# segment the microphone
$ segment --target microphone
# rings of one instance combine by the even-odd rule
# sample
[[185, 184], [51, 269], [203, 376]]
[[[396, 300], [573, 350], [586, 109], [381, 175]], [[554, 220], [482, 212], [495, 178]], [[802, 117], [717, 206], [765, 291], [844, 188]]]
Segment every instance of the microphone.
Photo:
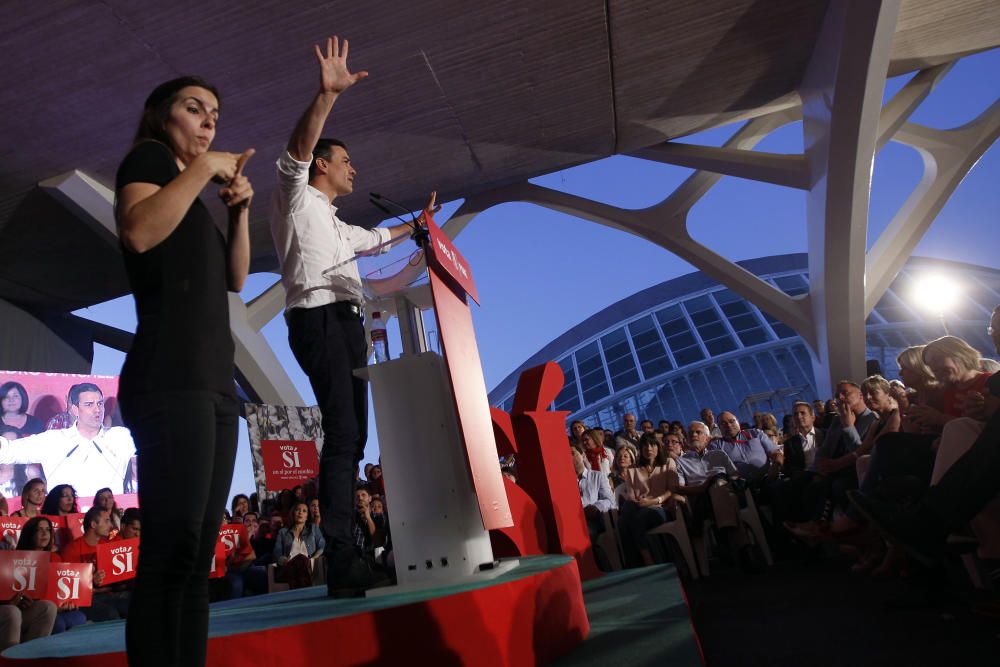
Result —
[[[413, 212], [397, 202], [376, 192], [370, 192], [370, 201], [379, 208], [389, 213], [383, 202], [392, 206], [399, 210], [404, 212], [410, 216], [412, 220], [412, 232], [411, 237], [419, 247], [423, 248], [429, 240], [429, 233], [426, 227], [421, 225]], [[402, 219], [397, 216], [393, 216], [397, 219]]]
[[398, 210], [402, 211], [410, 216], [414, 224], [418, 226], [417, 220], [412, 211], [395, 201], [378, 193], [370, 192], [369, 194], [373, 201], [377, 201], [384, 202], [393, 206]]
[[377, 208], [386, 215], [394, 218], [398, 220], [402, 223], [406, 225], [411, 225], [407, 221], [392, 213], [389, 208], [384, 205], [374, 198], [370, 198], [369, 201], [371, 204]]

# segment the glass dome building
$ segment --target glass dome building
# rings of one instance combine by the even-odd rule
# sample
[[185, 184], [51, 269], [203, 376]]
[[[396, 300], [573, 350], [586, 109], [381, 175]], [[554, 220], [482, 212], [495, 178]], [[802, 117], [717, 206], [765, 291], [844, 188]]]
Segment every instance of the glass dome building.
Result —
[[[661, 419], [688, 421], [697, 418], [702, 407], [734, 411], [741, 420], [749, 420], [754, 409], [773, 412], [780, 418], [795, 400], [827, 399], [818, 395], [811, 362], [805, 343], [793, 330], [701, 272], [694, 272], [643, 290], [604, 309], [565, 332], [533, 355], [489, 393], [490, 403], [509, 411], [519, 375], [526, 369], [553, 359], [563, 370], [566, 384], [552, 406], [592, 425], [618, 430], [627, 411], [656, 422]], [[985, 332], [993, 309], [1000, 301], [1000, 270], [943, 260], [912, 257], [877, 304], [867, 322], [867, 358], [879, 363], [886, 378], [899, 377], [895, 358], [903, 348], [924, 343], [947, 333], [960, 336], [986, 356], [993, 356], [993, 344]], [[807, 255], [803, 253], [759, 258], [738, 263], [793, 297], [808, 291]], [[943, 315], [928, 313], [914, 306], [916, 285], [925, 275], [944, 276], [959, 287], [954, 305]]]

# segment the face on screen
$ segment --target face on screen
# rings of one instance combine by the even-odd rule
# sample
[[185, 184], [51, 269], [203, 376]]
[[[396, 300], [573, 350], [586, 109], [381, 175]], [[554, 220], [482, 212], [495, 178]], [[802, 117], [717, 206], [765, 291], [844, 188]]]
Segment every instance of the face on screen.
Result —
[[103, 426], [104, 418], [104, 402], [103, 398], [99, 392], [82, 392], [79, 397], [79, 405], [71, 406], [71, 411], [78, 419], [79, 425], [92, 429], [98, 429]]

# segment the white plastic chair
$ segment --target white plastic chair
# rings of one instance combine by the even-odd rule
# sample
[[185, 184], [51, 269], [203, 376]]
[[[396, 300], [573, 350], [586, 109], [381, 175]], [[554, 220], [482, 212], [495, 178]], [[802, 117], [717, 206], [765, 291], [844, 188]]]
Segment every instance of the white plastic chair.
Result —
[[[679, 518], [668, 521], [648, 531], [646, 535], [664, 536], [668, 535], [673, 537], [677, 543], [692, 579], [699, 580], [699, 571], [694, 556], [686, 525], [681, 511], [677, 511]], [[622, 502], [627, 499], [627, 485], [623, 483], [616, 487], [614, 492], [616, 503], [620, 508]], [[618, 538], [620, 549], [621, 547], [620, 534]]]

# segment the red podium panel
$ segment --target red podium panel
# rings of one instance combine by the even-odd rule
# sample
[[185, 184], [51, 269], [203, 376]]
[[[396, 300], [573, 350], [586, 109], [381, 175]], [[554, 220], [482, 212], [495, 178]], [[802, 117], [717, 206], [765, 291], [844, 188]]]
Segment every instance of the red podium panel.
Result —
[[475, 288], [468, 263], [425, 211], [430, 238], [430, 251], [427, 255], [428, 273], [443, 353], [451, 382], [460, 431], [466, 450], [471, 474], [485, 528], [489, 530], [513, 526], [513, 520], [497, 456], [489, 403], [470, 310], [466, 298], [467, 293], [475, 299]]

